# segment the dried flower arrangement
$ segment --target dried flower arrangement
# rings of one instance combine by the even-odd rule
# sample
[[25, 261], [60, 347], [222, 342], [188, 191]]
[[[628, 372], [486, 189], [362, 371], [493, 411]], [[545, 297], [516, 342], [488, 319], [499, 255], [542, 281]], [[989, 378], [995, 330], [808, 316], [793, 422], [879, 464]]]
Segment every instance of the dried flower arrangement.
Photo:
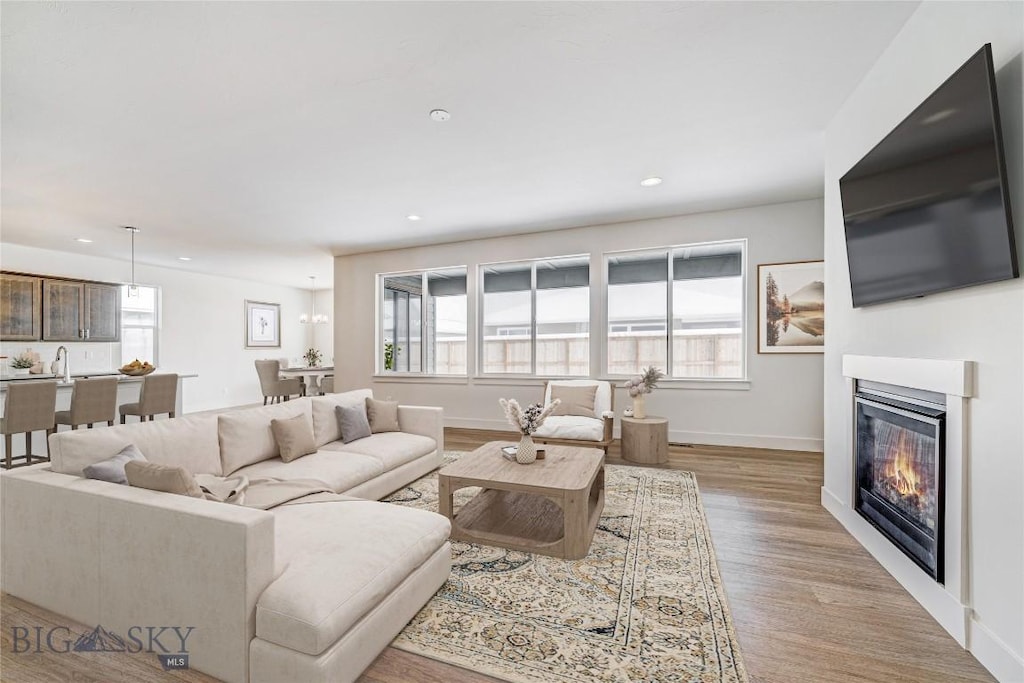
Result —
[[524, 410], [515, 399], [502, 399], [498, 400], [503, 409], [508, 422], [524, 435], [531, 435], [541, 427], [544, 421], [560, 403], [560, 399], [555, 399], [546, 406], [540, 403], [529, 404]]
[[629, 379], [624, 382], [622, 386], [628, 390], [630, 397], [635, 398], [640, 395], [651, 393], [657, 386], [657, 382], [666, 376], [660, 369], [652, 366], [641, 369], [641, 374]]

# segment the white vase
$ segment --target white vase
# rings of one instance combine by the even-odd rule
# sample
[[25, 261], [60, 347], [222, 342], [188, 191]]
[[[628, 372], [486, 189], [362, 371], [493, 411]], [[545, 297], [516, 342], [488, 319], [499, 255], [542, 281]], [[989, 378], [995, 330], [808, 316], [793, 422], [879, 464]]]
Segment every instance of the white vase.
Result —
[[13, 375], [18, 376], [26, 376], [30, 374], [30, 368], [13, 368]]
[[516, 456], [516, 461], [521, 464], [528, 464], [534, 462], [537, 456], [537, 450], [531, 435], [523, 434], [517, 447]]
[[646, 418], [645, 394], [642, 393], [633, 398], [633, 417], [637, 419], [642, 419]]

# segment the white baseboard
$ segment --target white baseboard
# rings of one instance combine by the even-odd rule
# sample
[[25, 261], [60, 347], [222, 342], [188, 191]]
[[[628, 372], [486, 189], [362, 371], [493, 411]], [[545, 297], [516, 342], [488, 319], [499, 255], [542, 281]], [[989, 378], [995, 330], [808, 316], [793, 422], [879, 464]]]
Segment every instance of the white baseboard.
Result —
[[[674, 430], [670, 429], [669, 438], [670, 443], [744, 447], [819, 452], [823, 452], [823, 439], [802, 437], [790, 437], [763, 435], [731, 434]], [[463, 418], [445, 416], [446, 427], [506, 431], [513, 431], [509, 424], [502, 419]], [[616, 426], [615, 437], [619, 437], [619, 430]]]
[[994, 634], [984, 625], [972, 618], [969, 625], [969, 650], [980, 663], [1001, 683], [1019, 683], [1024, 682], [1024, 658], [1013, 652], [1009, 646]]

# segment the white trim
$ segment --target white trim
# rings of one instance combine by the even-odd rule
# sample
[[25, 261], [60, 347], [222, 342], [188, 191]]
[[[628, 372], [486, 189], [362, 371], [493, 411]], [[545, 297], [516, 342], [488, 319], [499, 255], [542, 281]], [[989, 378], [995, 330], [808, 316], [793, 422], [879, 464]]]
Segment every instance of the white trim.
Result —
[[969, 650], [980, 663], [999, 681], [1007, 683], [1024, 681], [1024, 658], [1013, 652], [1009, 645], [1004, 642], [981, 623], [972, 617], [969, 624]]
[[[731, 434], [669, 430], [669, 442], [675, 444], [688, 444], [735, 447], [764, 448], [778, 450], [809, 451], [819, 453], [823, 451], [823, 440], [819, 438], [765, 435]], [[501, 419], [456, 417], [445, 415], [444, 422], [446, 427], [506, 431], [512, 432], [507, 422]], [[616, 421], [615, 438], [619, 437], [618, 421]]]
[[389, 383], [435, 384], [468, 384], [468, 377], [464, 375], [436, 375], [396, 372], [392, 374], [376, 374], [372, 376], [372, 382]]
[[847, 377], [910, 387], [954, 396], [967, 397], [973, 396], [973, 362], [961, 360], [920, 359], [853, 355], [847, 354], [842, 356], [842, 375]]
[[[751, 390], [752, 382], [745, 378], [712, 378], [700, 379], [696, 378], [678, 379], [664, 378], [658, 381], [658, 390], [664, 389], [669, 390], [712, 390], [745, 391]], [[616, 387], [630, 377], [628, 376], [603, 376], [599, 380], [612, 382]], [[564, 379], [587, 379], [578, 377]]]

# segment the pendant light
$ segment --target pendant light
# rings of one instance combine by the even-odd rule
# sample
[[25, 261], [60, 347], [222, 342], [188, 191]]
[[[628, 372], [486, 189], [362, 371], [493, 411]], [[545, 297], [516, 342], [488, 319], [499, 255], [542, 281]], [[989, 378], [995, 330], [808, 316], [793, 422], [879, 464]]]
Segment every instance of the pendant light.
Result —
[[323, 324], [328, 322], [328, 318], [326, 314], [317, 314], [315, 310], [316, 288], [316, 276], [308, 276], [311, 281], [312, 299], [312, 305], [311, 314], [304, 313], [300, 315], [300, 322], [306, 324]]
[[135, 236], [140, 230], [140, 228], [127, 226], [123, 228], [131, 234], [131, 282], [128, 289], [128, 298], [137, 298], [139, 295], [139, 289], [135, 281]]

